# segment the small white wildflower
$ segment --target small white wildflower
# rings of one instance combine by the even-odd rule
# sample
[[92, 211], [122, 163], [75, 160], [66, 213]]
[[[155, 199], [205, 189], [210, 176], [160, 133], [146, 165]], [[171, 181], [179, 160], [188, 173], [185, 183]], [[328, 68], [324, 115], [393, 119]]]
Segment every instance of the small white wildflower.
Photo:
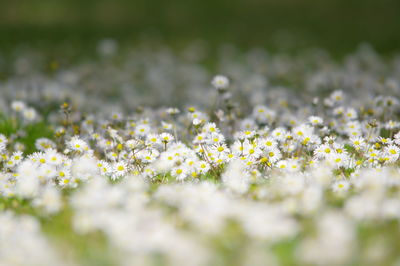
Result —
[[212, 79], [211, 83], [216, 89], [220, 90], [227, 89], [229, 86], [229, 79], [225, 76], [221, 75], [217, 75]]

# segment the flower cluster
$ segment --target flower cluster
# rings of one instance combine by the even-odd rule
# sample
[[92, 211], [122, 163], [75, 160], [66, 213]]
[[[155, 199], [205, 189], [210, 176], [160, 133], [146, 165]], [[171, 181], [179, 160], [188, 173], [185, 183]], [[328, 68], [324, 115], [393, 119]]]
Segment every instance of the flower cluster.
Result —
[[[0, 133], [0, 191], [2, 208], [8, 209], [0, 218], [6, 226], [0, 226], [0, 245], [9, 248], [9, 252], [0, 252], [0, 265], [24, 265], [23, 257], [29, 255], [37, 265], [58, 265], [56, 252], [51, 249], [36, 219], [43, 219], [43, 227], [55, 217], [68, 216], [71, 231], [77, 238], [101, 234], [114, 251], [109, 256], [118, 265], [146, 265], [157, 261], [164, 265], [281, 265], [344, 265], [354, 263], [380, 265], [400, 262], [397, 240], [400, 215], [400, 143], [399, 60], [386, 64], [368, 48], [363, 48], [338, 67], [328, 58], [286, 60], [278, 56], [271, 57], [257, 50], [242, 56], [245, 60], [234, 61], [233, 56], [222, 60], [220, 72], [226, 74], [207, 78], [206, 72], [195, 59], [182, 59], [165, 51], [148, 58], [148, 65], [140, 53], [131, 55], [120, 69], [116, 69], [112, 59], [119, 46], [111, 40], [107, 40], [98, 47], [109, 73], [119, 73], [115, 80], [108, 75], [109, 82], [126, 85], [116, 96], [122, 102], [116, 106], [115, 101], [101, 97], [93, 104], [93, 97], [86, 93], [74, 95], [62, 87], [67, 86], [74, 93], [90, 80], [99, 91], [105, 92], [101, 68], [93, 68], [79, 65], [69, 70], [60, 70], [52, 81], [26, 69], [18, 75], [23, 85], [36, 77], [43, 88], [27, 101], [28, 89], [17, 97], [9, 92], [15, 87], [16, 77], [11, 77], [0, 89], [4, 99], [13, 99], [2, 104], [4, 117]], [[139, 78], [131, 84], [147, 85], [152, 90], [159, 86], [171, 93], [173, 87], [206, 88], [190, 96], [199, 100], [192, 105], [179, 103], [177, 107], [129, 107], [126, 96], [140, 93], [125, 82], [134, 76], [123, 70], [136, 64], [145, 68], [146, 82]], [[296, 86], [305, 88], [301, 91], [275, 85], [295, 80], [302, 74]], [[13, 208], [18, 210], [28, 205], [30, 217], [12, 215]], [[188, 75], [170, 81], [174, 65]], [[44, 125], [49, 125], [50, 134], [31, 137], [37, 127], [44, 132]], [[298, 67], [306, 64], [308, 59], [311, 66], [308, 73], [298, 73]], [[17, 230], [17, 238], [10, 233]], [[88, 93], [90, 86], [82, 90]]]

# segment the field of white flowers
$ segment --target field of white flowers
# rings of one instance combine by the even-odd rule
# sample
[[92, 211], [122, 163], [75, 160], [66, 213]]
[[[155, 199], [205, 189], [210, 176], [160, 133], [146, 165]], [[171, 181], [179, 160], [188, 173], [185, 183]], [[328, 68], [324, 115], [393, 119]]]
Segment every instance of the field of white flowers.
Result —
[[98, 57], [64, 65], [54, 60], [49, 66], [40, 52], [27, 49], [12, 57], [8, 73], [0, 82], [0, 265], [141, 265], [229, 266], [242, 265], [400, 265], [400, 102], [400, 57], [381, 57], [366, 45], [341, 60], [332, 59], [324, 50], [311, 50], [295, 55], [273, 53], [260, 49], [242, 51], [226, 45], [213, 55], [212, 63], [208, 62], [207, 49], [197, 43], [178, 51], [165, 47], [150, 49], [145, 46], [122, 50], [114, 40], [102, 40], [97, 47]]

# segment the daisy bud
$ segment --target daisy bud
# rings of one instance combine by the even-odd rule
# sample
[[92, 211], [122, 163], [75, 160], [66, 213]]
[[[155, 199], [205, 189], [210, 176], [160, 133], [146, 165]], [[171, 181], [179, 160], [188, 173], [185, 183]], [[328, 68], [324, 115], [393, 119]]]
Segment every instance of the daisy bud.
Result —
[[201, 120], [197, 118], [193, 119], [193, 125], [196, 126], [200, 125], [201, 124]]

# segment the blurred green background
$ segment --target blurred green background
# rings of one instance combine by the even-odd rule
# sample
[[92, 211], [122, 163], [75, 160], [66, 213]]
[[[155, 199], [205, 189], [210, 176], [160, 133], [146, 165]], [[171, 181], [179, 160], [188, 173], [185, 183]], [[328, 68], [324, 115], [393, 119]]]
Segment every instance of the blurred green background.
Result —
[[104, 37], [113, 37], [124, 43], [133, 43], [143, 39], [175, 45], [185, 44], [194, 40], [204, 40], [213, 45], [232, 43], [244, 48], [256, 46], [274, 49], [299, 49], [311, 47], [322, 47], [335, 54], [343, 54], [353, 51], [361, 42], [368, 42], [380, 53], [390, 53], [400, 50], [400, 0], [394, 0], [185, 0], [29, 0], [0, 0], [0, 48], [9, 48], [21, 43], [42, 46], [47, 44], [53, 46], [59, 43], [82, 46], [89, 45]]

